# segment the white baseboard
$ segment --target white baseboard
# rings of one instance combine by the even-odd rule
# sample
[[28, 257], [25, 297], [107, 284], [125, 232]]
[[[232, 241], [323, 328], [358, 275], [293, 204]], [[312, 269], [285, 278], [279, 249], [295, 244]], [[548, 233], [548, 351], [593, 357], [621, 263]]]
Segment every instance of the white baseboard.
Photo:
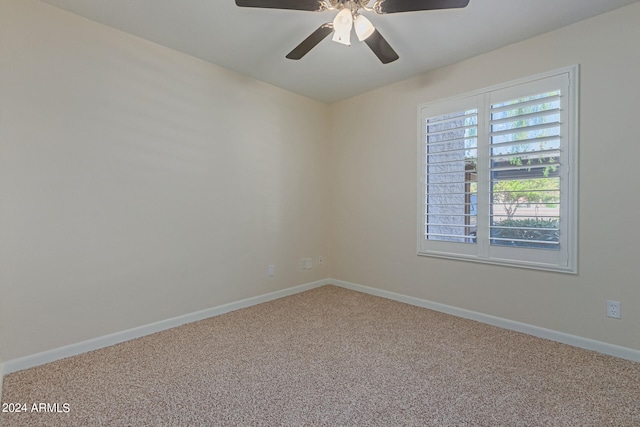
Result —
[[325, 285], [330, 283], [328, 279], [325, 279], [257, 296], [211, 308], [138, 327], [62, 347], [4, 362], [2, 367], [5, 375], [18, 371], [41, 365], [65, 358], [77, 355], [141, 337], [185, 324], [201, 320], [291, 295]]
[[3, 376], [15, 372], [113, 345], [182, 325], [284, 297], [329, 284], [429, 309], [531, 335], [633, 361], [640, 362], [640, 351], [531, 325], [421, 299], [335, 279], [325, 279], [305, 284], [219, 306], [161, 321], [39, 353], [0, 363], [0, 399]]
[[585, 349], [633, 361], [640, 362], [640, 350], [633, 349], [590, 339], [510, 320], [434, 302], [401, 294], [334, 279], [327, 282], [345, 288], [421, 307], [448, 314], [515, 331]]

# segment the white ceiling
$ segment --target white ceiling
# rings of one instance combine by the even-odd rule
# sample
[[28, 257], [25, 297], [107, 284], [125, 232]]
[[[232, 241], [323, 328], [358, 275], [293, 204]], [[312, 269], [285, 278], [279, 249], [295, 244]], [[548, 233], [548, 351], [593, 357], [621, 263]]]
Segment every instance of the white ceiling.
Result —
[[471, 0], [465, 9], [428, 11], [382, 15], [364, 12], [400, 56], [399, 60], [383, 66], [364, 43], [353, 37], [351, 47], [332, 42], [329, 36], [299, 61], [285, 60], [285, 55], [323, 23], [331, 21], [336, 12], [311, 12], [237, 7], [234, 0], [40, 0], [93, 20], [269, 83], [327, 103], [337, 101], [537, 35], [639, 1], [635, 0]]

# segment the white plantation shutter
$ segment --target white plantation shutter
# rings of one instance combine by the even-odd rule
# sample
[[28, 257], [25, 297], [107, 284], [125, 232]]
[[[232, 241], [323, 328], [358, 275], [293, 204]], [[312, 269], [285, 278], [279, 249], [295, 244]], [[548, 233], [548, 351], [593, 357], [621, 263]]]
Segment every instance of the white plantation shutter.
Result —
[[426, 213], [425, 235], [427, 239], [469, 243], [475, 241], [476, 215], [473, 202], [478, 192], [474, 189], [477, 172], [477, 109], [438, 116], [426, 119]]
[[577, 126], [576, 67], [521, 82], [512, 83], [467, 97], [424, 105], [420, 110], [420, 173], [418, 254], [424, 254], [571, 272], [576, 272], [576, 248]]
[[492, 214], [491, 227], [491, 244], [498, 244], [559, 250], [560, 171], [562, 167], [559, 163], [561, 139], [561, 90], [556, 91], [538, 94], [491, 105], [490, 115], [491, 143], [491, 210]]
[[[449, 251], [453, 249], [472, 255], [476, 252], [477, 208], [478, 109], [474, 99], [465, 99], [459, 102], [448, 103], [426, 110], [423, 114], [421, 121], [422, 147], [421, 176], [421, 229], [422, 251], [435, 244], [433, 249]], [[468, 248], [463, 248], [458, 244], [467, 244]]]

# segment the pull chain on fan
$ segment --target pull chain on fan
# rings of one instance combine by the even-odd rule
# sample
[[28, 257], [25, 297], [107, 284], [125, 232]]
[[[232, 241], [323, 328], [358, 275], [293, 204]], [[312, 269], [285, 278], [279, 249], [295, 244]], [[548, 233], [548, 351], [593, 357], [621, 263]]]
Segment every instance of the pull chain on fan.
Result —
[[339, 10], [333, 21], [323, 24], [291, 51], [285, 58], [296, 60], [300, 59], [330, 34], [334, 33], [332, 40], [341, 44], [350, 45], [351, 30], [354, 29], [359, 40], [365, 42], [384, 65], [400, 58], [395, 51], [367, 18], [358, 11], [363, 10], [383, 14], [443, 9], [462, 8], [468, 6], [469, 0], [376, 0], [371, 7], [367, 6], [374, 0], [236, 0], [236, 5], [240, 7], [269, 8], [320, 12]]

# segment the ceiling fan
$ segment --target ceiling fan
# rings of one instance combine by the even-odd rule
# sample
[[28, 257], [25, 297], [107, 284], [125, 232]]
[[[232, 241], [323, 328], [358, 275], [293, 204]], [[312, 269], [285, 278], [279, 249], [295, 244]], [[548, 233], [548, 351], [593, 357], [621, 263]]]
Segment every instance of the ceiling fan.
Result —
[[299, 60], [320, 42], [333, 32], [332, 40], [350, 46], [350, 37], [352, 28], [354, 28], [358, 39], [365, 42], [384, 65], [400, 58], [389, 44], [368, 19], [360, 13], [360, 10], [372, 11], [378, 14], [384, 14], [441, 9], [462, 8], [468, 6], [469, 0], [306, 0], [236, 0], [236, 5], [242, 7], [284, 9], [319, 12], [324, 11], [339, 11], [332, 21], [323, 24], [291, 51], [285, 58]]

